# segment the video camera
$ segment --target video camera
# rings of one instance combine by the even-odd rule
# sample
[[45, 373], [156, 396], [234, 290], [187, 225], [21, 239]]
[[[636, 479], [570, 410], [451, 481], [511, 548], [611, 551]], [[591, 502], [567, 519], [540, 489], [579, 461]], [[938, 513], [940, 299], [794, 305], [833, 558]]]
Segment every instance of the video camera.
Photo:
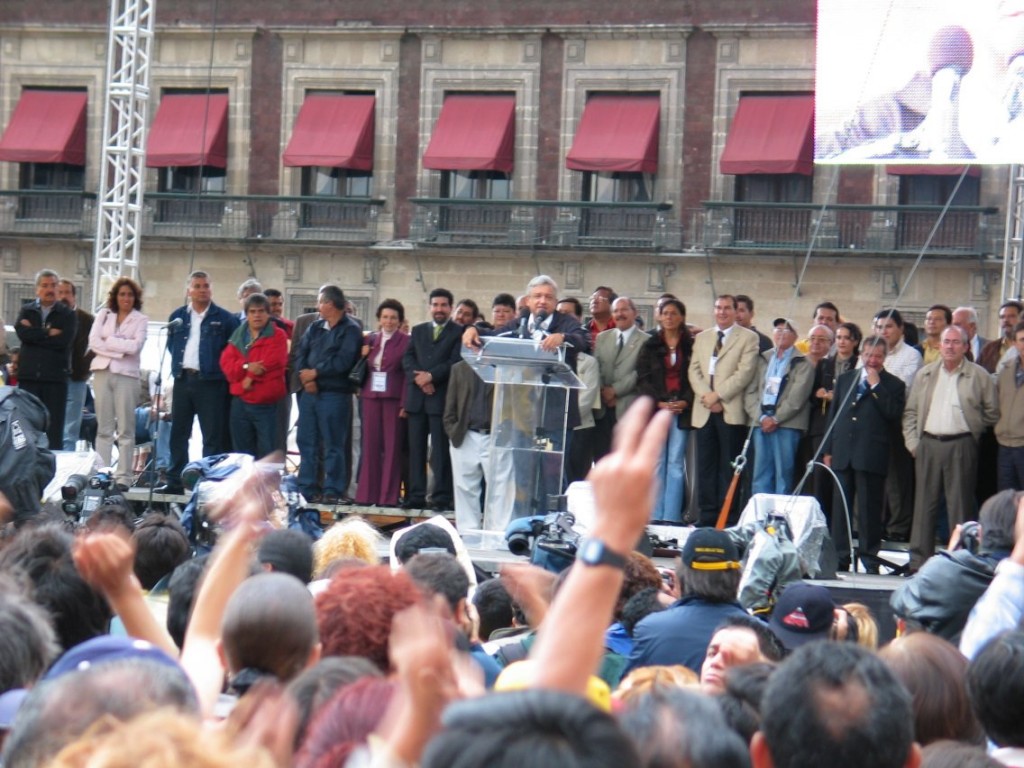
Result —
[[506, 527], [505, 538], [510, 552], [515, 555], [530, 558], [531, 563], [557, 573], [570, 566], [575, 558], [581, 536], [574, 529], [575, 517], [565, 510], [546, 514], [515, 519]]
[[75, 474], [71, 475], [61, 490], [62, 501], [61, 508], [66, 515], [82, 522], [86, 520], [110, 497], [118, 494], [110, 492], [113, 485], [113, 479], [109, 472], [102, 470], [90, 476]]

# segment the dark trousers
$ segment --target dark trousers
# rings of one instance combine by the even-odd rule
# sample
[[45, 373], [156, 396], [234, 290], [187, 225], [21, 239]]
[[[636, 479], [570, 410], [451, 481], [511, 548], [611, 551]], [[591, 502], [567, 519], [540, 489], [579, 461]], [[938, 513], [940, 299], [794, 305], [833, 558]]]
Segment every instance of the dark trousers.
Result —
[[566, 452], [565, 472], [566, 484], [584, 480], [588, 474], [594, 462], [594, 427], [572, 429], [573, 438]]
[[[1024, 489], [1024, 447], [1010, 447], [998, 445], [998, 491], [1010, 489], [1019, 490]], [[981, 462], [979, 456], [979, 468]]]
[[433, 486], [430, 501], [433, 506], [443, 506], [450, 509], [453, 504], [453, 487], [448, 439], [443, 427], [442, 414], [419, 413], [408, 413], [409, 457], [409, 482], [406, 498], [413, 503], [421, 503], [426, 501], [427, 491], [427, 479], [426, 470], [428, 458], [427, 451], [429, 436], [430, 446], [429, 464], [433, 475]]
[[221, 380], [202, 379], [198, 375], [186, 373], [175, 378], [171, 419], [171, 465], [168, 471], [169, 482], [175, 485], [181, 484], [181, 475], [188, 461], [188, 449], [194, 419], [198, 418], [203, 441], [203, 457], [225, 452], [229, 407], [228, 382]]
[[19, 388], [36, 396], [46, 408], [49, 414], [48, 426], [46, 432], [50, 450], [62, 450], [66, 407], [68, 396], [68, 381], [57, 382], [49, 381], [27, 380], [21, 379], [18, 384]]
[[593, 461], [598, 461], [611, 451], [613, 437], [617, 419], [615, 408], [607, 408], [601, 417], [595, 419], [595, 425], [593, 433]]
[[[748, 428], [742, 425], [731, 425], [726, 423], [722, 413], [711, 413], [706, 424], [697, 431], [697, 456], [698, 472], [697, 485], [699, 516], [697, 525], [705, 527], [715, 525], [734, 473], [731, 463], [741, 452]], [[730, 525], [738, 518], [738, 506], [735, 496], [727, 518]]]
[[277, 411], [279, 406], [275, 403], [267, 404], [255, 404], [247, 403], [238, 397], [233, 397], [231, 405], [230, 426], [233, 450], [240, 453], [246, 453], [258, 458], [265, 457], [276, 448]]
[[[885, 490], [885, 476], [870, 472], [848, 469], [835, 471], [842, 489], [835, 489], [832, 505], [831, 531], [838, 558], [842, 562], [849, 560], [850, 541], [846, 513], [848, 507], [850, 516], [850, 526], [857, 532], [858, 542], [857, 555], [877, 555], [881, 546], [882, 536], [882, 506]], [[842, 502], [845, 495], [846, 507]]]
[[915, 460], [906, 449], [901, 430], [899, 425], [892, 427], [889, 472], [886, 481], [886, 497], [888, 513], [885, 524], [888, 538], [898, 540], [908, 540], [914, 516], [915, 504]]
[[923, 434], [916, 451], [916, 473], [917, 483], [913, 521], [910, 540], [910, 569], [916, 571], [934, 554], [937, 520], [944, 496], [950, 530], [967, 520], [975, 520], [977, 516], [974, 493], [977, 476], [978, 451], [976, 442], [969, 433], [957, 439], [939, 440]]

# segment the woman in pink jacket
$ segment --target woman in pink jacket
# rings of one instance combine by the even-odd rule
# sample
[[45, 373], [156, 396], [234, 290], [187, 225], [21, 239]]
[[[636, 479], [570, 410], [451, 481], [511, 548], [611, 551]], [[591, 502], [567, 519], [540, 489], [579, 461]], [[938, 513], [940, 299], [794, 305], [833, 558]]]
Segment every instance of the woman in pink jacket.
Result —
[[108, 293], [107, 304], [96, 315], [89, 337], [89, 347], [95, 354], [91, 364], [97, 422], [96, 449], [104, 466], [110, 466], [115, 430], [117, 435], [118, 459], [115, 480], [118, 490], [127, 490], [133, 481], [132, 469], [135, 444], [135, 410], [140, 390], [140, 355], [147, 336], [148, 317], [140, 312], [142, 305], [142, 289], [134, 280], [122, 276], [113, 285]]

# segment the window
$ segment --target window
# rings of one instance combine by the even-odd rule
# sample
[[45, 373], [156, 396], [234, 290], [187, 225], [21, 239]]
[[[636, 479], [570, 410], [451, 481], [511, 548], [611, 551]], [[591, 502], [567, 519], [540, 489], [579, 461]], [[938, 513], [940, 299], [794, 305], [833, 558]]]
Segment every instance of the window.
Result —
[[302, 168], [302, 193], [303, 197], [323, 198], [323, 202], [302, 203], [300, 210], [300, 226], [310, 228], [358, 228], [365, 229], [371, 209], [363, 204], [347, 204], [331, 198], [371, 198], [373, 171], [319, 166], [310, 166]]
[[[952, 195], [952, 206], [978, 206], [980, 198], [980, 175], [967, 175], [957, 190], [958, 175], [916, 173], [901, 175], [899, 185], [899, 204], [907, 206], [944, 206]], [[948, 210], [930, 243], [931, 248], [959, 251], [973, 251], [978, 249], [978, 214], [953, 210]], [[897, 249], [916, 249], [925, 245], [940, 213], [933, 211], [903, 211], [897, 218]]]
[[[84, 188], [86, 126], [87, 122], [87, 94], [85, 90], [66, 90], [30, 88], [23, 91], [11, 119], [0, 140], [0, 160], [19, 163], [19, 189], [33, 194], [21, 195], [18, 201], [17, 219], [80, 220], [83, 203], [81, 193]], [[63, 192], [74, 194], [52, 194]]]
[[442, 171], [441, 197], [455, 199], [471, 199], [504, 200], [511, 199], [511, 179], [509, 173], [498, 171]]
[[655, 174], [622, 171], [618, 172], [583, 172], [582, 200], [589, 202], [621, 202], [625, 203], [642, 202], [652, 202], [654, 195]]
[[207, 166], [172, 166], [159, 169], [158, 192], [186, 194], [223, 194], [226, 190], [226, 169]]
[[751, 174], [736, 176], [736, 200], [740, 202], [792, 203], [807, 203], [812, 201], [812, 177], [799, 174]]

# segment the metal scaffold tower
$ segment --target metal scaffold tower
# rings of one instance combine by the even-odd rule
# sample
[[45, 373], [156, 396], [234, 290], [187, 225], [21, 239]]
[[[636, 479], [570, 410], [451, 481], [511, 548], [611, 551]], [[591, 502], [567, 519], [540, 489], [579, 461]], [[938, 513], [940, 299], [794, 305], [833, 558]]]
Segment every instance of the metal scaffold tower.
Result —
[[123, 275], [137, 280], [142, 219], [145, 135], [149, 97], [149, 68], [156, 0], [111, 0], [106, 79], [106, 101], [103, 129], [103, 149], [99, 183], [99, 211], [94, 249], [93, 298], [95, 304], [100, 304], [115, 279]]
[[1010, 179], [1008, 195], [1001, 300], [1021, 297], [1024, 283], [1024, 265], [1022, 261], [1024, 245], [1024, 166], [1017, 164], [1010, 166]]

